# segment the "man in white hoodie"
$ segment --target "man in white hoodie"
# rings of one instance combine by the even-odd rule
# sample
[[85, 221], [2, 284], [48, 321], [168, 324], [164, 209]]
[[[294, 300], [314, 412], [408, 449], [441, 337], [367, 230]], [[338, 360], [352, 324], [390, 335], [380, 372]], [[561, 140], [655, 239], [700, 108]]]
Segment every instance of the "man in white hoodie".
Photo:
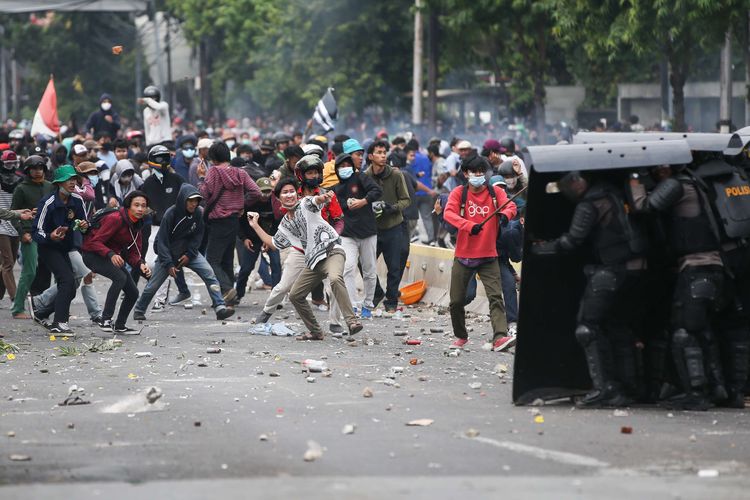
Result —
[[172, 140], [172, 131], [169, 110], [169, 103], [161, 101], [161, 94], [157, 87], [150, 85], [144, 89], [143, 96], [139, 101], [140, 104], [145, 104], [146, 106], [143, 111], [143, 117], [145, 140], [148, 151], [153, 146]]

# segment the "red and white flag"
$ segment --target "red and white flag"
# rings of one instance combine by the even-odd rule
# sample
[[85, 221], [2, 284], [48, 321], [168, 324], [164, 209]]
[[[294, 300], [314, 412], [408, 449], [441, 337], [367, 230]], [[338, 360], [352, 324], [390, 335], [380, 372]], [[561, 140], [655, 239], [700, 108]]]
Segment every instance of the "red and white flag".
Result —
[[56, 93], [52, 77], [51, 77], [39, 105], [34, 117], [31, 129], [31, 135], [34, 136], [41, 134], [51, 137], [57, 136], [60, 129], [57, 111], [57, 102]]

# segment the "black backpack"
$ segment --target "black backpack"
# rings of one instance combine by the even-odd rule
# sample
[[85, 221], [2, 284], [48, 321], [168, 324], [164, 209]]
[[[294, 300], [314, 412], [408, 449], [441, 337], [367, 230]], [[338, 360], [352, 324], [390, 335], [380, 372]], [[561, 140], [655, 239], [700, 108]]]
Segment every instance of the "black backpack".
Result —
[[121, 209], [118, 207], [106, 207], [96, 211], [91, 217], [89, 221], [89, 230], [99, 228], [104, 217], [111, 213], [119, 211]]

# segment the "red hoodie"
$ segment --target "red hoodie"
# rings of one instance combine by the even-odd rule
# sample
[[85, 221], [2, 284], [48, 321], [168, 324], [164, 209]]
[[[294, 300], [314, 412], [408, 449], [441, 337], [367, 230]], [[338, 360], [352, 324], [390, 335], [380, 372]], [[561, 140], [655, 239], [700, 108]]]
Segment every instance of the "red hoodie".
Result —
[[[497, 257], [496, 242], [499, 230], [497, 218], [489, 221], [477, 235], [471, 235], [470, 231], [475, 224], [480, 223], [491, 213], [496, 209], [488, 189], [484, 189], [477, 194], [469, 190], [466, 205], [464, 209], [464, 217], [460, 217], [460, 207], [463, 189], [469, 189], [463, 185], [451, 190], [444, 212], [444, 220], [458, 229], [457, 240], [455, 250], [455, 258], [484, 258]], [[494, 186], [498, 207], [502, 206], [509, 198], [501, 187]], [[510, 203], [500, 212], [510, 220], [516, 215], [516, 207], [514, 203]]]
[[94, 253], [104, 257], [110, 258], [114, 255], [120, 255], [133, 267], [139, 266], [143, 262], [145, 256], [141, 256], [143, 220], [133, 224], [129, 219], [126, 207], [106, 215], [100, 220], [100, 226], [88, 233], [84, 239], [82, 251]]
[[203, 182], [199, 182], [198, 188], [204, 199], [204, 205], [211, 208], [207, 217], [211, 220], [241, 215], [245, 206], [250, 206], [260, 200], [262, 195], [258, 187], [245, 170], [224, 164], [214, 166], [209, 169]]

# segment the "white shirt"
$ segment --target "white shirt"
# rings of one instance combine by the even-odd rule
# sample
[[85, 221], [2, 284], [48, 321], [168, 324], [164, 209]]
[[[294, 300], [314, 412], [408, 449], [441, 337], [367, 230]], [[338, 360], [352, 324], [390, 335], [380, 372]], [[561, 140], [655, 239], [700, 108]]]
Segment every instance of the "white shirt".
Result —
[[169, 106], [167, 102], [161, 101], [158, 102], [150, 98], [143, 99], [147, 106], [143, 111], [143, 117], [145, 140], [147, 146], [155, 145], [172, 139], [172, 134], [171, 123], [169, 115]]

